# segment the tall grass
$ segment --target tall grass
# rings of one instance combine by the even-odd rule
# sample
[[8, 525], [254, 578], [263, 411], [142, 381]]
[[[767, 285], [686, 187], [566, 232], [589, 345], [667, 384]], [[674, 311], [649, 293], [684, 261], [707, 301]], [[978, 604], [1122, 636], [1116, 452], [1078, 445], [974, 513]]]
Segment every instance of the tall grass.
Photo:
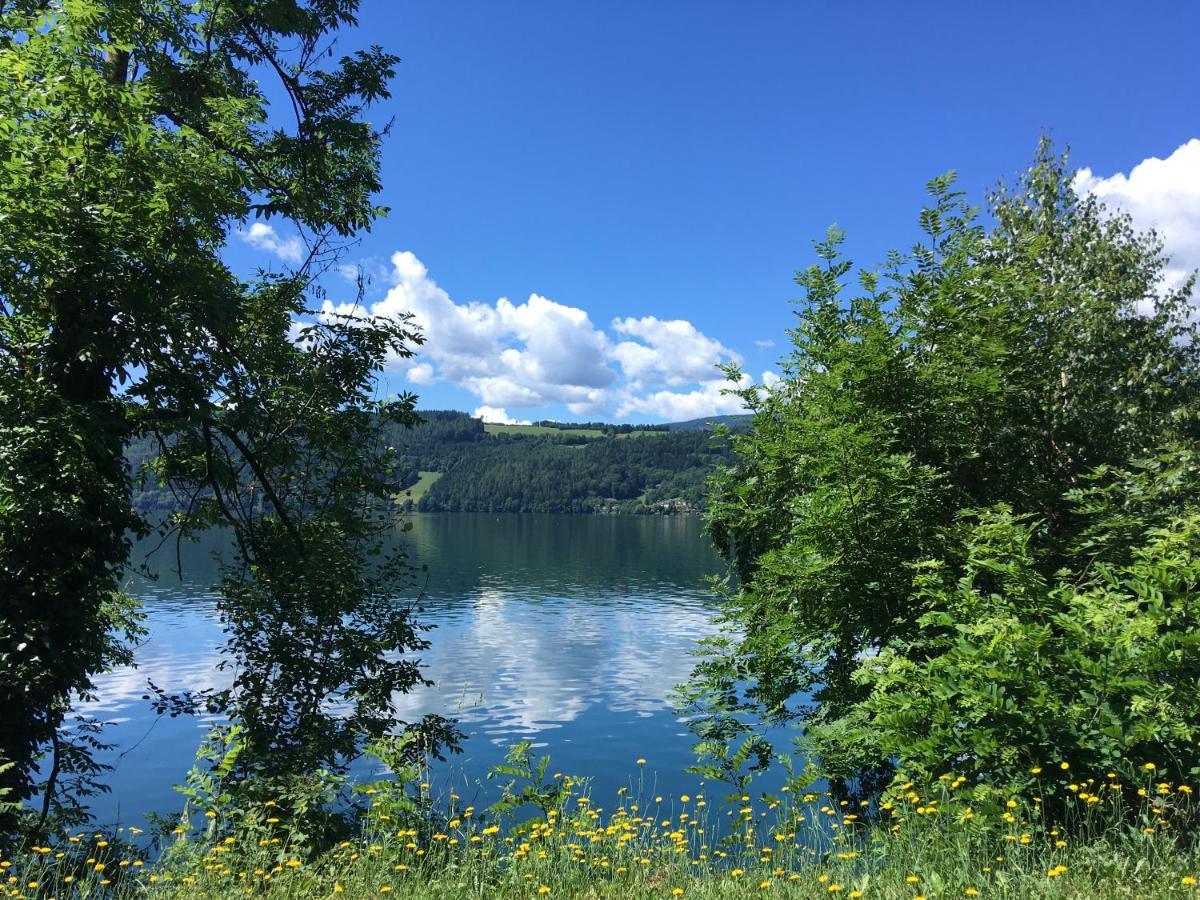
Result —
[[589, 795], [586, 780], [544, 775], [545, 768], [523, 764], [503, 768], [512, 777], [500, 802], [483, 812], [453, 799], [432, 817], [424, 787], [383, 781], [366, 789], [370, 802], [357, 837], [320, 850], [312, 848], [304, 820], [282, 799], [232, 813], [215, 804], [185, 814], [152, 863], [114, 835], [75, 834], [54, 845], [26, 847], [0, 862], [7, 897], [263, 897], [524, 898], [552, 897], [633, 898], [863, 897], [908, 900], [921, 897], [1066, 898], [1142, 898], [1197, 896], [1198, 852], [1190, 788], [1158, 781], [1147, 768], [1143, 784], [1123, 784], [1107, 773], [1076, 781], [1056, 768], [1033, 796], [1010, 796], [948, 775], [930, 785], [899, 784], [884, 803], [860, 805], [792, 786], [776, 796], [722, 795], [709, 784], [700, 793], [669, 798], [639, 795], [638, 786], [605, 798]]

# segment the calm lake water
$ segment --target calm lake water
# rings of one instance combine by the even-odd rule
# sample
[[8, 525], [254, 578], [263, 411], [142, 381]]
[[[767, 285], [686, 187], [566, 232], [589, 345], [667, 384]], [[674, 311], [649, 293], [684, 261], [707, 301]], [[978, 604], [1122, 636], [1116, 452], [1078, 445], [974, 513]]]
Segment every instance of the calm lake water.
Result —
[[[682, 771], [692, 762], [690, 734], [670, 709], [669, 693], [688, 677], [697, 640], [712, 632], [713, 599], [702, 579], [723, 569], [695, 518], [443, 514], [412, 516], [413, 529], [403, 536], [414, 562], [429, 566], [424, 621], [436, 626], [423, 661], [434, 687], [396, 699], [402, 718], [436, 712], [458, 718], [468, 736], [463, 752], [438, 771], [437, 780], [469, 800], [488, 801], [485, 773], [512, 743], [527, 737], [552, 758], [551, 771], [592, 776], [596, 796], [606, 797], [638, 775], [635, 759], [645, 756], [647, 790], [673, 794], [697, 789], [698, 780]], [[183, 546], [183, 580], [174, 573], [174, 545], [150, 558], [158, 579], [132, 578], [130, 592], [142, 598], [148, 635], [136, 653], [137, 667], [112, 672], [98, 683], [100, 700], [85, 710], [110, 723], [104, 737], [118, 746], [104, 759], [115, 767], [107, 779], [113, 791], [91, 805], [101, 824], [143, 825], [144, 813], [177, 811], [182, 800], [172, 787], [183, 779], [207, 724], [203, 719], [156, 717], [145, 699], [147, 678], [168, 691], [224, 686], [225, 674], [217, 670], [223, 638], [213, 606], [214, 543]]]

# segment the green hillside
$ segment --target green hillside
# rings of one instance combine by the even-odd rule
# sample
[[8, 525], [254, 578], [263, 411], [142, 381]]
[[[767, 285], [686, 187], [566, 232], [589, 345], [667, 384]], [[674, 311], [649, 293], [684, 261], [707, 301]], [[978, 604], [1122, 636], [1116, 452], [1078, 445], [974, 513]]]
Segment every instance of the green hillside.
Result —
[[[398, 503], [409, 509], [424, 511], [667, 514], [696, 512], [705, 506], [707, 478], [714, 468], [730, 458], [725, 442], [698, 424], [635, 426], [594, 422], [574, 423], [539, 422], [528, 425], [491, 425], [457, 411], [426, 411], [419, 426], [387, 434], [387, 441], [400, 451]], [[133, 442], [127, 454], [138, 481], [134, 499], [140, 511], [163, 513], [177, 508], [180, 501], [140, 470], [156, 454], [156, 447], [148, 441]]]
[[[407, 483], [414, 485], [407, 505], [421, 511], [665, 514], [696, 511], [704, 507], [707, 477], [714, 467], [729, 457], [724, 442], [701, 430], [672, 431], [666, 426], [635, 426], [594, 423], [570, 424], [539, 422], [529, 425], [487, 425], [463, 413], [450, 411], [422, 412], [423, 425], [392, 437], [404, 451]], [[443, 472], [441, 479], [422, 482], [421, 474]]]

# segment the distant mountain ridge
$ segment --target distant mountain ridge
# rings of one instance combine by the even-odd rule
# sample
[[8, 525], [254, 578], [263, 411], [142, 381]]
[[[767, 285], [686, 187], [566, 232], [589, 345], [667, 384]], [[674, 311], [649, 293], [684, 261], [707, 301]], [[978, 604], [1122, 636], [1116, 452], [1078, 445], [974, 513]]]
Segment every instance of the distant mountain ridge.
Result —
[[[460, 411], [421, 410], [422, 424], [410, 429], [394, 428], [385, 437], [400, 453], [398, 505], [420, 511], [646, 514], [696, 513], [706, 506], [708, 474], [731, 458], [727, 442], [711, 433], [716, 424], [738, 425], [747, 417], [725, 416], [659, 425], [622, 425], [599, 422], [567, 423], [543, 421], [527, 425], [489, 424]], [[135, 503], [143, 512], [174, 510], [176, 501], [170, 492], [143, 475], [135, 494]], [[157, 450], [148, 439], [134, 442], [126, 453], [135, 476]]]
[[700, 418], [679, 422], [669, 423], [667, 427], [672, 431], [680, 431], [699, 430], [710, 431], [719, 425], [724, 425], [734, 429], [739, 428], [749, 427], [753, 417], [749, 414], [738, 414], [736, 415], [724, 415]]

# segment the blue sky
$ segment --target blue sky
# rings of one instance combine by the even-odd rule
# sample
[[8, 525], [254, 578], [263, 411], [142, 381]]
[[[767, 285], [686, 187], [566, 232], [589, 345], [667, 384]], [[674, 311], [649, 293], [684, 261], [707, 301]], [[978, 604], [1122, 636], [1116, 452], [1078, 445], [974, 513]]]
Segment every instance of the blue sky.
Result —
[[[413, 308], [425, 323], [430, 344], [411, 364], [393, 366], [387, 378], [391, 390], [415, 389], [424, 408], [481, 409], [492, 419], [662, 421], [731, 411], [713, 366], [737, 358], [754, 380], [770, 379], [792, 318], [793, 272], [811, 262], [810, 241], [834, 221], [847, 230], [850, 256], [867, 264], [912, 243], [926, 180], [952, 168], [973, 198], [1001, 178], [1012, 180], [1028, 162], [1041, 131], [1072, 148], [1072, 162], [1091, 171], [1080, 184], [1129, 209], [1141, 224], [1161, 226], [1182, 267], [1200, 266], [1200, 141], [1199, 62], [1200, 5], [1191, 3], [946, 3], [586, 2], [480, 2], [364, 0], [360, 29], [345, 36], [342, 48], [377, 42], [401, 56], [392, 98], [377, 114], [395, 121], [385, 148], [383, 200], [393, 211], [347, 258], [375, 275], [368, 299], [380, 314]], [[233, 242], [238, 263], [288, 254], [288, 236], [259, 230]], [[331, 291], [351, 296], [348, 283], [330, 284]]]

